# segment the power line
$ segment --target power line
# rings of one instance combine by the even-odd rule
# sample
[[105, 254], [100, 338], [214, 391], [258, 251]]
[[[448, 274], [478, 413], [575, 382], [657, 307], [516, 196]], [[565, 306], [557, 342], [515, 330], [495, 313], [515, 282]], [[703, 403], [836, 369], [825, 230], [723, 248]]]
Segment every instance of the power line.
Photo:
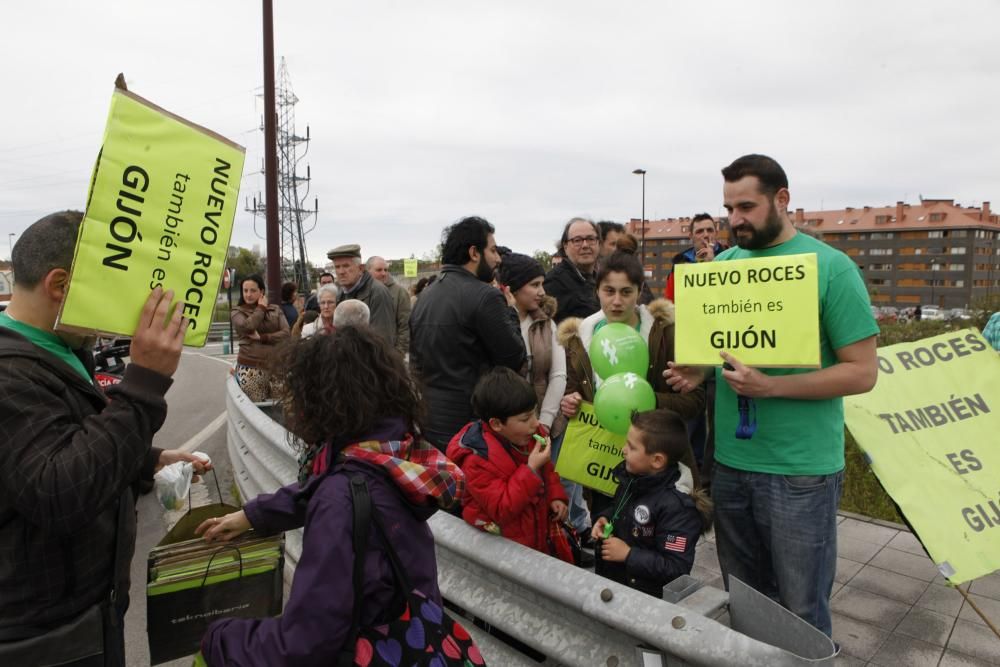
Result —
[[[315, 229], [318, 212], [318, 200], [314, 199], [313, 210], [307, 210], [302, 207], [302, 201], [308, 198], [312, 171], [307, 165], [305, 177], [297, 175], [297, 166], [307, 153], [310, 137], [308, 125], [304, 137], [297, 135], [295, 128], [294, 106], [299, 101], [293, 92], [285, 60], [282, 58], [275, 94], [276, 106], [278, 163], [277, 174], [278, 190], [279, 246], [282, 280], [295, 282], [303, 290], [310, 284], [307, 262], [305, 235]], [[246, 210], [254, 214], [254, 225], [256, 234], [256, 216], [266, 212], [267, 206], [264, 200], [253, 197], [252, 205], [248, 202]], [[310, 217], [314, 219], [308, 230], [303, 228]], [[264, 173], [263, 167], [259, 172], [247, 172], [244, 176], [250, 173]], [[299, 151], [300, 145], [305, 147], [300, 156]]]

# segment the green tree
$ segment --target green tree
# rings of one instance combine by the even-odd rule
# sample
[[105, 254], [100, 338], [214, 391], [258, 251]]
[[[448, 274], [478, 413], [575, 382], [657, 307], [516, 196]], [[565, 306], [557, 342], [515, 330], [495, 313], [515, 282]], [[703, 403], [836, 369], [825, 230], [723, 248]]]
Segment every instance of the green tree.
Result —
[[552, 269], [552, 263], [551, 255], [548, 251], [542, 250], [537, 250], [532, 254], [533, 258], [541, 264], [546, 273]]
[[265, 268], [263, 260], [261, 256], [251, 250], [240, 247], [231, 247], [229, 256], [226, 264], [227, 268], [235, 268], [237, 280], [250, 275], [259, 274], [263, 276], [265, 272]]

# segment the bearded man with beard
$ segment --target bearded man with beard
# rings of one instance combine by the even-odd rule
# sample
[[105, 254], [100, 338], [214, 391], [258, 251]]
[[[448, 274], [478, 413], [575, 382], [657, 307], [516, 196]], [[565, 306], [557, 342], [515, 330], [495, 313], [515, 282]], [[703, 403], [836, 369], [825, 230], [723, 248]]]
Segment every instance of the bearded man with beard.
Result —
[[[829, 601], [837, 562], [837, 512], [844, 476], [844, 433], [843, 396], [869, 392], [877, 376], [876, 341], [878, 327], [871, 314], [869, 297], [858, 267], [849, 256], [795, 229], [787, 213], [790, 199], [787, 176], [777, 161], [763, 155], [746, 155], [724, 168], [724, 200], [736, 246], [720, 254], [715, 261], [814, 253], [818, 265], [821, 369], [757, 369], [746, 366], [726, 350], [721, 353], [727, 367], [714, 369], [717, 383], [715, 421], [715, 464], [712, 485], [718, 554], [726, 586], [732, 575], [775, 600], [829, 636], [832, 630]], [[669, 366], [664, 374], [674, 390], [689, 391], [706, 378], [702, 370]]]
[[478, 379], [494, 367], [504, 366], [518, 372], [527, 360], [517, 314], [503, 294], [491, 285], [500, 259], [491, 224], [480, 217], [467, 217], [444, 230], [442, 248], [442, 268], [436, 281], [422, 292], [410, 316], [410, 368], [421, 384], [427, 413], [423, 436], [443, 452], [452, 438], [466, 423], [474, 420], [470, 398]]

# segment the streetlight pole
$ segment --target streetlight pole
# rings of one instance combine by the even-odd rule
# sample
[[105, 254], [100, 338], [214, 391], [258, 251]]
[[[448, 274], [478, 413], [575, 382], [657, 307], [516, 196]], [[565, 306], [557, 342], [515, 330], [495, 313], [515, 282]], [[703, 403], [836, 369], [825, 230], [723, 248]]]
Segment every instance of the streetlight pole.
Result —
[[13, 239], [16, 235], [16, 233], [9, 233], [8, 236], [10, 254], [9, 258], [12, 262], [12, 253]]
[[645, 214], [644, 210], [645, 206], [645, 180], [646, 170], [636, 168], [632, 173], [636, 175], [641, 175], [642, 179], [642, 197], [641, 220], [640, 262], [643, 268], [643, 274], [645, 277], [644, 247], [645, 245]]

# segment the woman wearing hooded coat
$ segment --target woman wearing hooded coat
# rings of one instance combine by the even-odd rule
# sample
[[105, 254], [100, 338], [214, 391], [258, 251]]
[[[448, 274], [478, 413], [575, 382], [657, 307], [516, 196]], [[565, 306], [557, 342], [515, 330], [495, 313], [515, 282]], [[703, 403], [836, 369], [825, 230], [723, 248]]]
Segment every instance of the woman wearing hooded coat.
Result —
[[[385, 547], [388, 539], [403, 564], [411, 585], [427, 598], [441, 606], [433, 537], [426, 520], [440, 508], [458, 503], [465, 488], [463, 472], [436, 449], [414, 436], [419, 427], [420, 399], [400, 356], [378, 335], [367, 327], [350, 326], [303, 341], [285, 350], [282, 400], [289, 429], [306, 446], [302, 447], [300, 481], [249, 501], [242, 511], [204, 522], [197, 531], [210, 541], [228, 541], [251, 527], [265, 535], [305, 526], [302, 552], [283, 614], [276, 618], [219, 620], [210, 626], [202, 642], [202, 653], [208, 665], [314, 666], [334, 664], [350, 642], [354, 597], [362, 595], [361, 628], [394, 620], [402, 611], [402, 600]], [[374, 511], [380, 515], [387, 534], [371, 530], [365, 557], [363, 590], [355, 590], [351, 574], [354, 561], [351, 477], [365, 477]]]

